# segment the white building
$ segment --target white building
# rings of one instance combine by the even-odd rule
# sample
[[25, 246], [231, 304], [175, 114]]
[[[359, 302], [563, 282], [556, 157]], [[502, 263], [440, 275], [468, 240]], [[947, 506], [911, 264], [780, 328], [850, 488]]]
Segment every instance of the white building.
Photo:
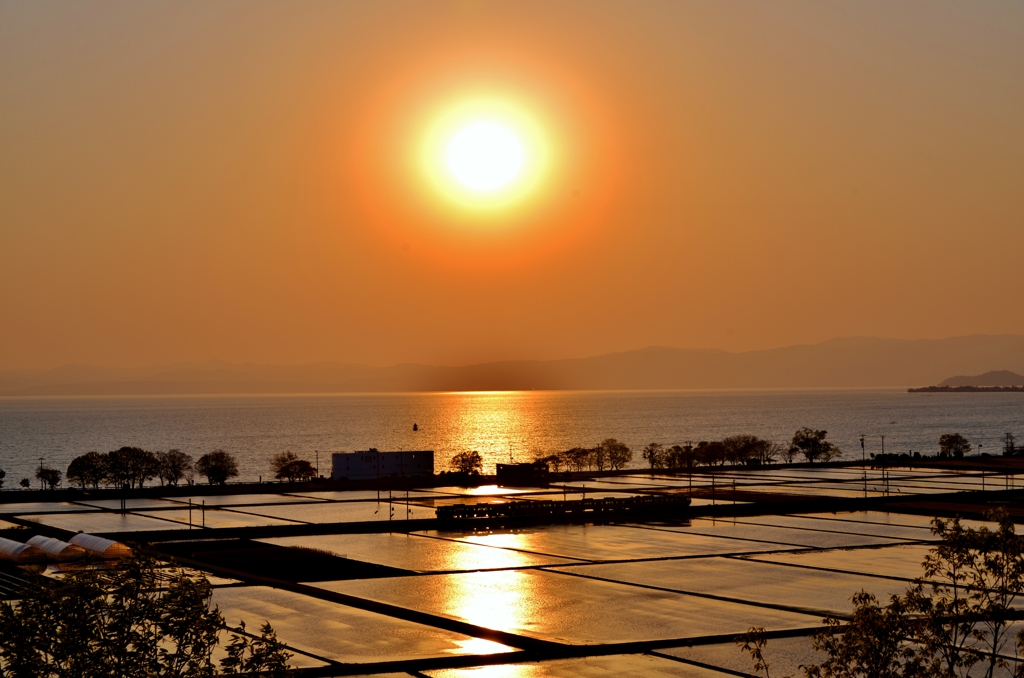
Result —
[[332, 479], [367, 480], [394, 477], [413, 477], [432, 476], [434, 472], [434, 451], [384, 452], [371, 450], [346, 453], [332, 453]]

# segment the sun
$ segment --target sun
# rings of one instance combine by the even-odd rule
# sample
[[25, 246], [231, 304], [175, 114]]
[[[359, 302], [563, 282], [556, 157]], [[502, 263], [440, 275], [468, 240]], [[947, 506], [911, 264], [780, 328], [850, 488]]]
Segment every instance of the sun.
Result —
[[419, 153], [420, 175], [434, 197], [456, 209], [456, 213], [489, 219], [521, 210], [536, 201], [550, 177], [553, 167], [553, 157], [547, 131], [531, 107], [509, 97], [481, 96], [457, 100], [439, 108], [424, 127]]
[[445, 165], [459, 184], [475, 192], [487, 193], [499, 190], [507, 186], [521, 174], [526, 160], [526, 151], [520, 138], [507, 126], [491, 120], [473, 121], [457, 130], [447, 144], [444, 157]]

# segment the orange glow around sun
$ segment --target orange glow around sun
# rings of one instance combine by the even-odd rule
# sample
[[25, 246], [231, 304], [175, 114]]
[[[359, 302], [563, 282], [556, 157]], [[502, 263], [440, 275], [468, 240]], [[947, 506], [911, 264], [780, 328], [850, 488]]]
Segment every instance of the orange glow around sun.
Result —
[[346, 178], [371, 226], [392, 245], [456, 267], [487, 267], [534, 260], [571, 245], [601, 221], [614, 192], [617, 161], [604, 107], [572, 79], [552, 77], [551, 72], [494, 67], [482, 75], [435, 64], [382, 87], [377, 97], [368, 104], [360, 126], [339, 140], [347, 160]]

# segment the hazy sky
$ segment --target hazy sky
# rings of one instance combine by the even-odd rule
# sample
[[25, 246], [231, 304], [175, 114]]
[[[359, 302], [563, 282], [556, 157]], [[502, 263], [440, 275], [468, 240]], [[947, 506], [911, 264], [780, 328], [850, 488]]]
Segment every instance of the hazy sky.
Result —
[[[334, 360], [383, 364], [408, 361], [454, 364], [497, 359], [575, 357], [657, 344], [747, 350], [853, 335], [929, 338], [975, 333], [1024, 333], [1024, 2], [830, 2], [540, 1], [66, 2], [0, 2], [0, 368], [48, 367], [77, 361], [115, 366], [215, 359], [277, 363]], [[418, 135], [447, 104], [483, 93], [514, 102], [541, 127], [556, 167], [531, 199], [505, 210], [467, 216], [433, 198], [411, 176]]]

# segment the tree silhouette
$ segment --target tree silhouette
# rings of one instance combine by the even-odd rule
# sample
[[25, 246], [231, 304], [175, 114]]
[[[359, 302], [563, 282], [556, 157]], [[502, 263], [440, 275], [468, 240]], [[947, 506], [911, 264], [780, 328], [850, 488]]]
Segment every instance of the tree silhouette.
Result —
[[479, 451], [467, 451], [453, 455], [450, 461], [450, 467], [452, 471], [469, 475], [478, 474], [482, 471], [483, 461]]
[[972, 451], [972, 445], [960, 433], [942, 434], [939, 439], [940, 457], [961, 458]]
[[633, 458], [633, 453], [628, 446], [613, 438], [610, 438], [603, 441], [600, 446], [603, 450], [611, 470], [619, 470], [624, 468]]
[[791, 453], [802, 453], [810, 464], [817, 460], [826, 461], [841, 455], [841, 450], [830, 442], [826, 441], [827, 431], [823, 430], [816, 430], [804, 427], [794, 434], [790, 448]]
[[649, 463], [651, 470], [664, 467], [664, 457], [662, 444], [652, 442], [645, 446], [641, 454], [642, 459]]
[[36, 478], [47, 485], [50, 490], [54, 490], [60, 482], [63, 474], [60, 470], [43, 467], [36, 470], [35, 475]]
[[237, 464], [233, 456], [225, 451], [219, 449], [200, 457], [195, 466], [196, 472], [200, 475], [206, 477], [209, 484], [225, 485], [228, 479], [239, 475]]
[[122, 447], [117, 450], [109, 452], [106, 456], [106, 480], [110, 483], [119, 487], [127, 484], [131, 487], [143, 487], [146, 480], [150, 480], [158, 475], [159, 469], [158, 458], [152, 453], [139, 447]]
[[157, 474], [162, 483], [172, 486], [177, 486], [180, 481], [188, 476], [193, 468], [193, 462], [191, 456], [176, 449], [172, 449], [165, 452], [156, 453], [157, 461]]
[[[932, 532], [940, 540], [923, 562], [923, 578], [917, 579], [904, 595], [895, 595], [884, 605], [864, 590], [853, 595], [854, 610], [847, 624], [833, 618], [825, 618], [826, 629], [812, 636], [814, 648], [825, 655], [823, 663], [803, 667], [806, 678], [957, 678], [1002, 675], [1024, 678], [1024, 664], [1019, 663], [1012, 669], [1004, 657], [1018, 614], [1017, 595], [1024, 590], [1024, 538], [1016, 534], [1013, 522], [1004, 510], [998, 509], [986, 516], [997, 524], [996, 529], [963, 527], [958, 517], [950, 521], [934, 518]], [[755, 670], [769, 676], [763, 629], [754, 628], [736, 640], [754, 658]], [[1024, 629], [1016, 633], [1017, 656], [1024, 652]]]
[[67, 468], [66, 475], [69, 483], [79, 484], [84, 490], [87, 485], [97, 489], [100, 483], [104, 481], [107, 475], [105, 455], [95, 451], [91, 451], [73, 459]]

